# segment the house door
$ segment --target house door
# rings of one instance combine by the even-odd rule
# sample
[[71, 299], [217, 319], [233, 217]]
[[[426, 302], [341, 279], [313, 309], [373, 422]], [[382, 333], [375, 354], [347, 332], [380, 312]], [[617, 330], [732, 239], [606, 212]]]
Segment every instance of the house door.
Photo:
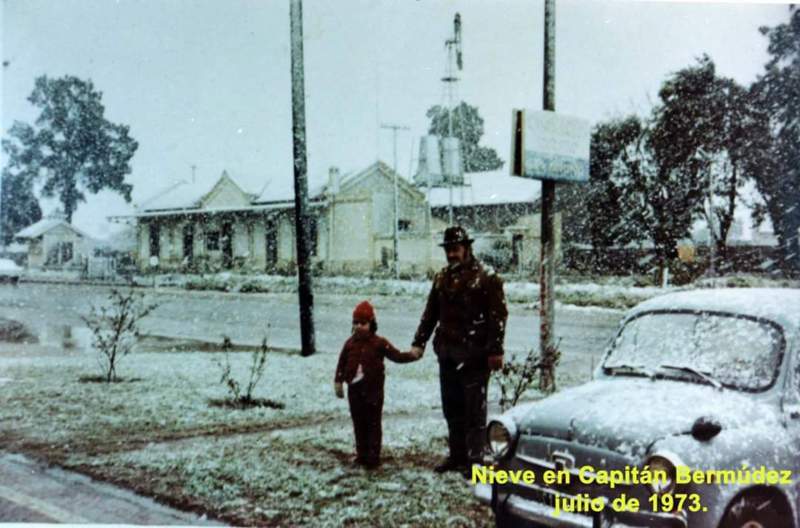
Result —
[[188, 265], [192, 264], [193, 260], [194, 228], [194, 224], [188, 224], [183, 227], [183, 258], [184, 264]]
[[233, 244], [233, 228], [231, 223], [224, 223], [222, 226], [221, 238], [222, 260], [222, 265], [224, 269], [230, 269], [232, 266], [233, 256], [233, 252], [232, 248]]
[[277, 261], [277, 253], [278, 255], [277, 246], [278, 242], [277, 237], [277, 225], [273, 222], [268, 222], [266, 226], [266, 269], [271, 272], [276, 267]]

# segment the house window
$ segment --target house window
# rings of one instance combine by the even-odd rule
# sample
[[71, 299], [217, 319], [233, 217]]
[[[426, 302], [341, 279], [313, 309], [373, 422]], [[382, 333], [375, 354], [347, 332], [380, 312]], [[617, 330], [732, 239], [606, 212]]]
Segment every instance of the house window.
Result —
[[158, 257], [160, 254], [160, 235], [159, 224], [153, 223], [149, 225], [149, 244], [150, 256], [154, 256]]
[[206, 247], [208, 251], [218, 251], [220, 248], [220, 231], [212, 231], [207, 233], [206, 238]]
[[399, 219], [398, 222], [398, 231], [403, 232], [407, 232], [411, 230], [411, 221], [409, 220], [403, 219]]
[[309, 250], [309, 255], [313, 257], [317, 256], [318, 234], [318, 226], [316, 217], [309, 217], [307, 221], [308, 242], [307, 242]]
[[60, 245], [61, 258], [61, 262], [68, 262], [73, 260], [74, 253], [73, 242], [61, 242]]
[[74, 255], [74, 251], [73, 242], [65, 241], [58, 241], [49, 248], [45, 263], [47, 265], [58, 265], [66, 263], [72, 260]]

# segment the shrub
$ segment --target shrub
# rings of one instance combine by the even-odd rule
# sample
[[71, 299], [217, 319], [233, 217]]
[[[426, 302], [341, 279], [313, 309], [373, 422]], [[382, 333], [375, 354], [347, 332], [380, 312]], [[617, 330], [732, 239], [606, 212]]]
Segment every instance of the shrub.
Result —
[[159, 306], [154, 303], [147, 303], [144, 293], [137, 293], [131, 290], [124, 294], [116, 289], [112, 289], [108, 295], [108, 305], [92, 306], [89, 315], [82, 318], [92, 332], [92, 343], [94, 348], [100, 355], [100, 364], [105, 381], [109, 383], [117, 380], [116, 375], [116, 368], [120, 359], [130, 353], [137, 339], [139, 321]]
[[222, 359], [217, 358], [213, 359], [221, 371], [220, 383], [228, 389], [229, 398], [222, 400], [212, 400], [211, 405], [239, 408], [245, 408], [255, 406], [264, 406], [276, 408], [283, 408], [283, 404], [269, 400], [257, 399], [253, 397], [254, 390], [263, 377], [265, 371], [268, 348], [268, 338], [264, 337], [260, 346], [252, 351], [246, 385], [242, 383], [234, 377], [230, 356], [230, 352], [232, 348], [232, 342], [228, 336], [223, 336], [222, 350], [223, 354]]

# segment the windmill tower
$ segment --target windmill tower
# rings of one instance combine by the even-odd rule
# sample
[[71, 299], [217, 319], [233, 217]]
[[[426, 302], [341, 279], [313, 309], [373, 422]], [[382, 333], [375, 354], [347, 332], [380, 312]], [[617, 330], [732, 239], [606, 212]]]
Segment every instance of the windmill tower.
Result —
[[459, 139], [453, 136], [453, 114], [455, 110], [454, 96], [459, 78], [456, 74], [463, 69], [462, 36], [461, 18], [458, 12], [454, 18], [454, 27], [453, 36], [445, 41], [447, 52], [446, 72], [442, 80], [445, 84], [447, 97], [448, 117], [448, 129], [447, 136], [442, 139], [441, 153], [442, 157], [442, 170], [445, 182], [449, 190], [449, 205], [448, 210], [449, 224], [453, 225], [453, 185], [463, 186], [464, 179], [463, 172], [463, 163]]

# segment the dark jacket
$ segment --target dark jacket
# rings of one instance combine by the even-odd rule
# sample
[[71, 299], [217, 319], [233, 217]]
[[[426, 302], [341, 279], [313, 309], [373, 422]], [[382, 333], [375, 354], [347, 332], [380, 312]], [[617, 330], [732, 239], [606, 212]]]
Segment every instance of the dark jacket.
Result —
[[364, 381], [370, 384], [375, 383], [382, 383], [384, 378], [384, 357], [398, 363], [404, 363], [414, 361], [414, 356], [407, 352], [401, 352], [386, 339], [373, 333], [365, 334], [354, 334], [346, 341], [340, 354], [335, 377], [335, 382], [351, 382], [355, 376], [360, 364], [364, 375]]
[[501, 278], [491, 268], [483, 266], [477, 259], [472, 258], [455, 268], [445, 267], [436, 274], [419, 326], [412, 345], [424, 347], [435, 327], [436, 331], [433, 342], [434, 350], [440, 360], [450, 359], [456, 362], [469, 362], [475, 366], [486, 367], [486, 358], [491, 355], [502, 355], [507, 311]]

